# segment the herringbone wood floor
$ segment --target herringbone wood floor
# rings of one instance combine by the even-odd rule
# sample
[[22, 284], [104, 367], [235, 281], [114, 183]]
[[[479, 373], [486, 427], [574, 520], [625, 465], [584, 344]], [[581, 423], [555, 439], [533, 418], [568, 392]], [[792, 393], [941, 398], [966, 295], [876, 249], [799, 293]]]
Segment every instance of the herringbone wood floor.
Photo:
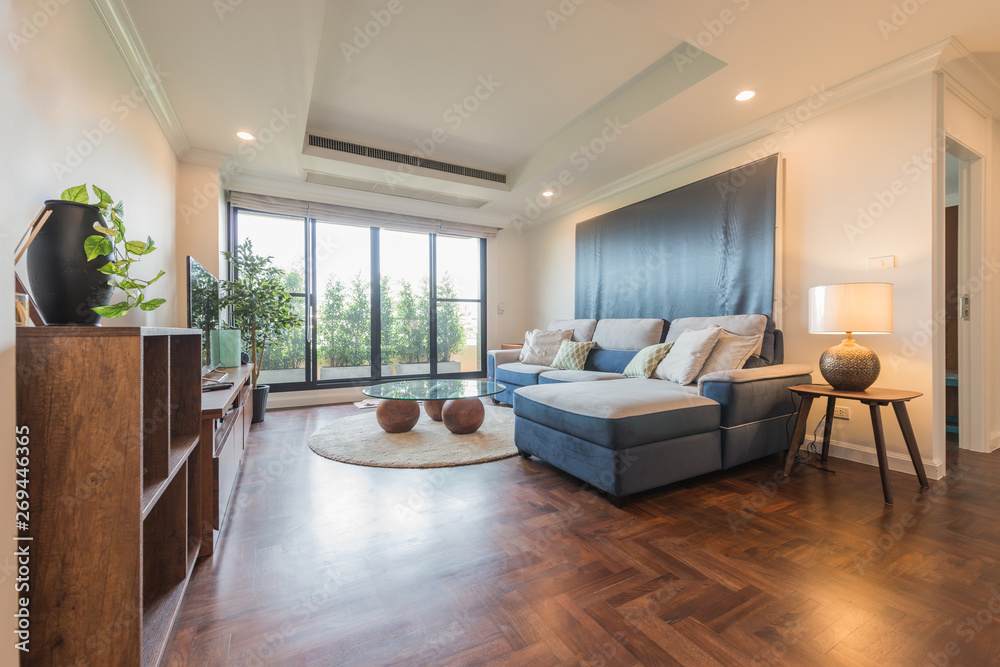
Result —
[[515, 458], [478, 466], [432, 470], [373, 469], [340, 464], [315, 456], [305, 444], [309, 434], [330, 421], [355, 413], [353, 405], [269, 412], [265, 422], [254, 428], [220, 552], [197, 568], [169, 654], [171, 665], [469, 665], [1000, 665], [1000, 456], [951, 452], [949, 476], [919, 495], [915, 476], [893, 473], [896, 506], [883, 505], [877, 469], [832, 459], [835, 475], [800, 466], [787, 482], [775, 477], [781, 461], [773, 458], [643, 494], [621, 511], [573, 479], [544, 464]]

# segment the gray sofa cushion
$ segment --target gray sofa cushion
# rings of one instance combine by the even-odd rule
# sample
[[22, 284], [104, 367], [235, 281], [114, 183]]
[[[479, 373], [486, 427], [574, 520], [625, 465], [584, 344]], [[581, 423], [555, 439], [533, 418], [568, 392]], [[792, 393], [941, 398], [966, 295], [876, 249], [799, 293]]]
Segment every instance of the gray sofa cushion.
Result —
[[548, 324], [548, 330], [573, 330], [573, 335], [572, 340], [576, 342], [588, 342], [593, 340], [593, 336], [598, 320], [594, 319], [567, 319], [565, 320], [554, 320]]
[[539, 384], [550, 383], [580, 382], [625, 379], [624, 375], [620, 373], [580, 370], [555, 370], [543, 373], [539, 378]]
[[793, 394], [786, 388], [791, 385], [811, 382], [811, 367], [807, 365], [785, 364], [754, 369], [744, 369], [716, 372], [702, 376], [698, 382], [699, 394], [719, 402], [722, 407], [720, 422], [724, 428], [791, 414], [795, 412], [796, 405]]
[[610, 382], [586, 382], [536, 385], [523, 387], [514, 392], [514, 414], [610, 449], [620, 449], [719, 429], [720, 407], [716, 401], [692, 394], [676, 384], [657, 380], [627, 378]]
[[622, 373], [629, 363], [638, 352], [630, 350], [611, 350], [599, 349], [595, 347], [588, 356], [585, 366], [585, 370], [605, 372]]
[[[764, 334], [768, 319], [766, 315], [758, 314], [742, 314], [736, 315], [701, 317], [692, 317], [680, 318], [672, 320], [665, 342], [674, 342], [686, 329], [701, 330], [713, 325], [719, 326], [733, 334], [744, 336]], [[753, 355], [760, 355], [761, 347], [759, 346], [754, 349]]]
[[538, 375], [546, 371], [554, 370], [547, 366], [524, 364], [517, 362], [515, 363], [509, 363], [500, 365], [496, 370], [496, 380], [502, 384], [510, 383], [523, 386], [537, 384], [538, 380]]
[[637, 351], [649, 346], [660, 342], [663, 334], [664, 320], [651, 318], [631, 318], [627, 319], [602, 319], [597, 322], [592, 340], [597, 343], [598, 348], [613, 350], [630, 350]]
[[753, 335], [759, 333], [763, 335], [761, 345], [754, 350], [752, 359], [746, 363], [746, 367], [754, 367], [782, 362], [775, 349], [775, 321], [764, 314], [744, 314], [720, 316], [679, 318], [672, 320], [664, 342], [671, 342], [675, 340], [688, 328], [697, 330], [705, 328], [711, 325], [717, 325], [732, 333], [739, 335]]

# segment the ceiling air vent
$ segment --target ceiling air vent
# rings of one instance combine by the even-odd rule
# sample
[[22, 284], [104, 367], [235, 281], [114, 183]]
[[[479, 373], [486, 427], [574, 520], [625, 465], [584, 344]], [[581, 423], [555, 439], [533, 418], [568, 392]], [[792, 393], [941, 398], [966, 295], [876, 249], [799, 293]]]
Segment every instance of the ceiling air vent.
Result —
[[309, 133], [308, 138], [309, 146], [342, 152], [439, 171], [497, 183], [506, 184], [507, 178], [505, 174], [497, 173], [429, 159], [330, 138]]
[[307, 170], [306, 175], [307, 182], [323, 185], [420, 200], [468, 208], [479, 208], [488, 203], [488, 200], [436, 192], [414, 188], [340, 176]]

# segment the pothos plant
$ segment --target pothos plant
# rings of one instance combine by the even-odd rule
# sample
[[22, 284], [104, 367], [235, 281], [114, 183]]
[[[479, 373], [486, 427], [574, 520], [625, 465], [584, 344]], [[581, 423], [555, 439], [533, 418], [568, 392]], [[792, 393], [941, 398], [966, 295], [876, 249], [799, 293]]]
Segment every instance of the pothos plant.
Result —
[[95, 234], [85, 239], [84, 248], [88, 262], [100, 256], [112, 255], [112, 260], [97, 269], [111, 277], [109, 283], [125, 293], [125, 300], [106, 306], [93, 306], [92, 310], [103, 317], [112, 318], [120, 317], [137, 307], [144, 311], [152, 311], [166, 302], [164, 298], [146, 299], [145, 290], [165, 274], [161, 269], [153, 279], [145, 280], [130, 276], [131, 267], [143, 256], [150, 254], [155, 248], [154, 241], [148, 235], [146, 241], [129, 241], [125, 239], [126, 229], [123, 221], [124, 209], [123, 202], [114, 203], [113, 198], [104, 190], [96, 186], [91, 186], [98, 201], [91, 204], [88, 187], [84, 184], [66, 189], [61, 196], [61, 200], [93, 205], [99, 209], [109, 227], [95, 225]]

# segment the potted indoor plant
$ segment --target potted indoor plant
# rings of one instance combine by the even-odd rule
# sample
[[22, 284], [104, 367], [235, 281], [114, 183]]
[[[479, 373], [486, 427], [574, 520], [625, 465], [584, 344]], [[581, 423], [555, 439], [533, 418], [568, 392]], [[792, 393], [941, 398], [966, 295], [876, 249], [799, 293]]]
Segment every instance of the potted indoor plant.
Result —
[[285, 272], [272, 265], [272, 257], [256, 255], [253, 250], [252, 243], [249, 239], [237, 247], [236, 253], [222, 252], [223, 256], [231, 263], [234, 273], [234, 280], [223, 281], [220, 306], [232, 308], [233, 323], [241, 332], [242, 338], [254, 366], [251, 375], [254, 398], [253, 422], [263, 421], [270, 385], [258, 385], [259, 376], [262, 369], [264, 356], [268, 345], [278, 342], [291, 329], [302, 325], [302, 320], [293, 313], [291, 298], [284, 281]]
[[[145, 311], [154, 310], [164, 303], [165, 299], [146, 299], [145, 290], [165, 274], [161, 269], [150, 281], [131, 276], [131, 271], [141, 258], [156, 249], [150, 236], [146, 241], [130, 241], [125, 239], [124, 209], [123, 202], [116, 203], [105, 190], [92, 185], [97, 201], [92, 204], [86, 184], [66, 189], [58, 200], [46, 200], [45, 205], [46, 214], [27, 250], [28, 279], [34, 299], [47, 324], [58, 325], [98, 325], [102, 317], [119, 318], [137, 307]], [[124, 293], [125, 300], [110, 304], [116, 287]]]

